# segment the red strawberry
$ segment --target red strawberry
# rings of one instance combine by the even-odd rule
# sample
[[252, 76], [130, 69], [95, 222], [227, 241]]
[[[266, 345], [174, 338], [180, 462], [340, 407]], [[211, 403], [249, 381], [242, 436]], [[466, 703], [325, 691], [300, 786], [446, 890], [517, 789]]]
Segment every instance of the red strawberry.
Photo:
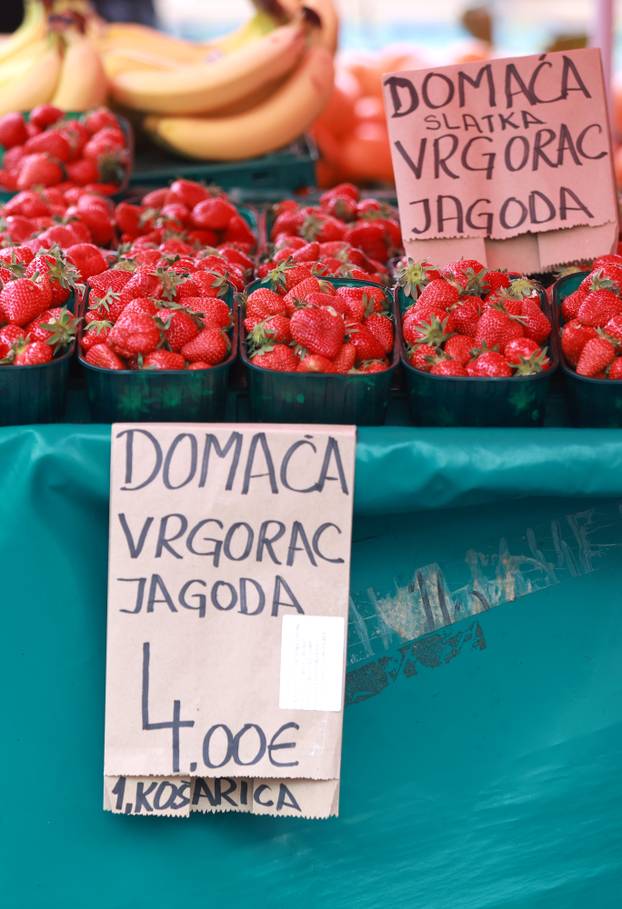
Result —
[[475, 349], [477, 346], [474, 337], [465, 335], [454, 335], [447, 340], [444, 347], [444, 352], [449, 358], [458, 362], [463, 365], [473, 358]]
[[607, 378], [614, 380], [622, 380], [622, 356], [618, 356], [610, 365], [607, 371]]
[[67, 347], [75, 337], [77, 328], [77, 320], [68, 309], [61, 307], [56, 307], [45, 311], [35, 318], [27, 327], [27, 332], [31, 340], [43, 341], [51, 345], [54, 350], [63, 347]]
[[94, 243], [104, 247], [112, 241], [114, 234], [114, 224], [110, 213], [104, 200], [86, 194], [81, 196], [76, 205], [76, 216], [88, 227]]
[[61, 250], [56, 247], [48, 253], [36, 255], [26, 268], [26, 276], [31, 278], [40, 284], [49, 283], [52, 296], [51, 301], [53, 305], [60, 305], [66, 302], [79, 277], [77, 270], [72, 264], [67, 262], [65, 257]]
[[274, 315], [254, 325], [249, 333], [248, 341], [252, 349], [256, 350], [269, 344], [282, 343], [286, 344], [290, 342], [291, 338], [291, 331], [289, 318], [283, 315]]
[[336, 369], [334, 363], [329, 359], [324, 356], [317, 354], [306, 354], [301, 360], [297, 368], [298, 372], [331, 373], [335, 373]]
[[115, 293], [120, 293], [128, 282], [132, 276], [131, 272], [120, 269], [110, 268], [105, 271], [90, 277], [87, 282], [93, 293], [102, 298], [107, 292], [111, 291]]
[[19, 278], [5, 285], [0, 292], [0, 311], [7, 322], [12, 322], [20, 326], [24, 326], [28, 324], [48, 307], [48, 298], [40, 286], [28, 278]]
[[270, 284], [274, 291], [286, 292], [297, 286], [300, 282], [313, 276], [313, 272], [311, 266], [305, 263], [301, 264], [295, 264], [288, 259], [269, 272], [268, 277]]
[[502, 351], [510, 340], [523, 336], [524, 332], [521, 324], [514, 320], [503, 310], [490, 307], [484, 310], [478, 322], [475, 338], [479, 345], [485, 345], [489, 348], [497, 347]]
[[566, 297], [563, 301], [561, 306], [561, 310], [563, 321], [566, 322], [571, 320], [577, 317], [578, 311], [581, 304], [587, 295], [585, 291], [577, 289]]
[[512, 370], [506, 359], [501, 353], [494, 351], [487, 351], [480, 354], [466, 366], [467, 374], [472, 377], [504, 378], [512, 376]]
[[292, 338], [302, 347], [311, 353], [320, 354], [330, 359], [336, 357], [344, 342], [345, 328], [342, 318], [326, 309], [303, 308], [295, 311], [291, 317], [290, 326]]
[[345, 374], [354, 368], [356, 360], [356, 348], [351, 342], [345, 342], [341, 349], [333, 361], [333, 364], [337, 373]]
[[50, 345], [42, 341], [32, 341], [16, 348], [15, 356], [12, 363], [17, 366], [27, 366], [42, 365], [50, 362], [53, 358], [53, 350]]
[[225, 360], [230, 353], [230, 341], [222, 329], [212, 327], [202, 329], [197, 335], [182, 348], [181, 353], [187, 360], [194, 361], [198, 360], [215, 365]]
[[121, 291], [121, 301], [128, 302], [137, 298], [148, 297], [161, 298], [165, 296], [163, 284], [158, 275], [153, 270], [148, 267], [140, 267], [129, 279]]
[[121, 370], [126, 368], [125, 362], [105, 343], [99, 343], [90, 348], [84, 357], [85, 361], [91, 365], [104, 369]]
[[203, 321], [204, 327], [217, 327], [226, 328], [231, 325], [231, 312], [226, 302], [220, 298], [216, 297], [188, 297], [183, 299], [183, 306], [191, 313], [199, 315]]
[[27, 335], [24, 329], [14, 324], [9, 324], [0, 329], [0, 359], [5, 359], [11, 354], [15, 345]]
[[171, 351], [178, 352], [199, 333], [199, 326], [196, 319], [192, 317], [189, 313], [183, 310], [159, 309], [157, 313], [158, 318], [164, 331], [165, 340]]
[[357, 324], [349, 327], [348, 333], [350, 341], [356, 349], [356, 360], [359, 364], [367, 360], [382, 359], [385, 353], [384, 346], [368, 328], [363, 324]]
[[514, 367], [518, 366], [523, 359], [527, 359], [535, 353], [541, 353], [541, 347], [533, 340], [526, 337], [514, 339], [508, 342], [503, 349], [503, 353], [508, 362]]
[[505, 272], [497, 270], [487, 270], [483, 275], [479, 275], [484, 293], [493, 293], [497, 291], [510, 286], [510, 276]]
[[431, 281], [424, 287], [417, 301], [419, 305], [430, 304], [446, 308], [456, 303], [459, 298], [459, 290], [442, 277]]
[[588, 377], [594, 377], [602, 372], [614, 361], [616, 353], [615, 348], [611, 343], [604, 338], [597, 337], [589, 340], [584, 345], [579, 358], [576, 369], [577, 374]]
[[294, 250], [291, 256], [291, 260], [298, 263], [311, 262], [315, 262], [318, 260], [320, 252], [320, 244], [316, 241], [313, 241], [306, 243], [298, 249]]
[[539, 298], [530, 297], [523, 300], [521, 306], [521, 323], [525, 336], [534, 340], [540, 345], [546, 341], [549, 337], [551, 332], [551, 323], [541, 308]]
[[307, 214], [298, 232], [305, 240], [323, 242], [340, 240], [344, 237], [345, 229], [345, 225], [340, 220], [322, 212], [317, 210]]
[[236, 214], [231, 219], [225, 230], [224, 237], [224, 242], [229, 243], [236, 243], [250, 250], [255, 246], [255, 237], [250, 227], [244, 218], [240, 215]]
[[432, 366], [437, 360], [439, 352], [437, 347], [423, 343], [413, 348], [408, 357], [409, 363], [415, 368], [421, 371], [429, 372]]
[[442, 359], [433, 364], [429, 370], [430, 374], [448, 377], [460, 377], [467, 376], [468, 374], [463, 364], [455, 359]]
[[267, 288], [262, 287], [255, 290], [248, 295], [246, 302], [246, 317], [255, 318], [262, 320], [270, 315], [282, 314], [286, 312], [286, 307], [283, 298], [273, 291]]
[[345, 239], [355, 247], [362, 249], [369, 257], [384, 263], [393, 251], [393, 244], [384, 224], [379, 221], [358, 221], [349, 227], [345, 233]]
[[283, 298], [288, 313], [292, 313], [298, 308], [304, 304], [310, 294], [322, 292], [322, 286], [316, 277], [309, 277], [296, 284], [292, 289], [287, 292]]
[[274, 346], [270, 345], [255, 354], [250, 358], [250, 362], [255, 366], [281, 372], [293, 372], [298, 369], [299, 359], [291, 347], [281, 344], [275, 344]]
[[345, 286], [337, 288], [337, 295], [346, 301], [356, 301], [363, 304], [365, 313], [369, 315], [373, 312], [383, 312], [388, 307], [384, 290], [380, 287], [369, 285], [362, 286]]
[[188, 297], [194, 297], [201, 296], [216, 297], [225, 295], [229, 285], [226, 277], [222, 274], [218, 274], [208, 271], [200, 270], [202, 271], [196, 271], [185, 280], [177, 287], [175, 297], [178, 302]]
[[79, 243], [70, 246], [66, 251], [66, 258], [77, 270], [79, 279], [84, 282], [90, 277], [101, 273], [106, 270], [107, 266], [106, 260], [97, 246], [91, 243]]
[[[198, 182], [179, 178], [171, 183], [168, 193], [172, 200], [179, 201], [187, 207], [191, 209], [196, 205], [210, 196], [209, 190], [203, 185]], [[154, 200], [150, 199], [148, 202], [145, 196], [145, 204], [154, 205]]]
[[588, 294], [580, 305], [577, 312], [577, 318], [585, 325], [596, 327], [604, 327], [611, 318], [622, 311], [622, 302], [614, 292], [609, 290], [596, 290]]
[[17, 189], [24, 190], [36, 186], [52, 186], [61, 182], [63, 175], [62, 169], [60, 165], [43, 153], [28, 154], [20, 161], [17, 180]]
[[180, 354], [169, 350], [159, 349], [148, 354], [144, 358], [142, 364], [142, 369], [177, 370], [185, 369], [185, 358]]
[[65, 168], [68, 179], [80, 186], [85, 186], [97, 181], [99, 174], [98, 168], [96, 162], [91, 159], [82, 158], [78, 160], [69, 162]]
[[606, 323], [605, 330], [608, 337], [621, 344], [622, 344], [622, 313], [619, 313], [614, 316]]
[[479, 297], [472, 295], [462, 296], [455, 304], [450, 307], [447, 325], [448, 332], [471, 336], [475, 336], [479, 319], [482, 313], [482, 303]]
[[16, 146], [22, 145], [27, 141], [28, 135], [24, 119], [21, 113], [15, 112], [6, 114], [0, 118], [0, 143], [6, 150]]
[[380, 343], [385, 354], [391, 354], [393, 350], [394, 333], [392, 320], [386, 315], [378, 314], [372, 314], [365, 320], [364, 324]]
[[128, 313], [129, 306], [124, 311], [110, 331], [109, 342], [114, 351], [123, 357], [130, 357], [134, 355], [145, 355], [155, 350], [160, 342], [160, 330], [151, 314], [134, 310]]
[[217, 196], [199, 202], [192, 209], [192, 222], [197, 228], [219, 231], [226, 229], [231, 219], [238, 214], [236, 208], [223, 197]]
[[71, 146], [65, 137], [58, 131], [46, 131], [28, 139], [25, 145], [25, 149], [28, 154], [35, 153], [43, 153], [50, 157], [64, 163], [70, 159], [71, 153]]
[[588, 340], [597, 337], [597, 332], [595, 328], [583, 325], [578, 319], [574, 319], [564, 325], [561, 331], [561, 343], [563, 354], [570, 365], [575, 366], [578, 362], [582, 350]]
[[435, 347], [442, 345], [448, 339], [447, 324], [447, 318], [441, 319], [435, 316], [421, 316], [411, 308], [405, 314], [402, 325], [404, 338], [408, 345], [429, 344]]
[[89, 322], [85, 325], [85, 329], [82, 334], [80, 342], [82, 350], [88, 350], [97, 344], [102, 344], [107, 341], [112, 327], [112, 322], [103, 320]]
[[51, 104], [45, 103], [32, 109], [30, 113], [30, 123], [39, 129], [45, 129], [55, 123], [63, 117], [63, 111]]
[[472, 274], [478, 274], [486, 271], [485, 266], [477, 260], [463, 258], [447, 266], [443, 269], [443, 273], [462, 282]]
[[376, 373], [384, 371], [388, 368], [389, 364], [386, 359], [373, 359], [361, 363], [357, 368], [357, 372], [369, 374]]
[[206, 369], [212, 369], [212, 364], [207, 363], [203, 361], [195, 361], [187, 364], [186, 369], [190, 371], [194, 371]]

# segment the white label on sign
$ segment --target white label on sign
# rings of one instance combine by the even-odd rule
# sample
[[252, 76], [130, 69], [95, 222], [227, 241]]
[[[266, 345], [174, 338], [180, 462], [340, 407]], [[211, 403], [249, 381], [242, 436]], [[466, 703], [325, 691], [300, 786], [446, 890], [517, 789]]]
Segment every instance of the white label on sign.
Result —
[[341, 711], [342, 705], [345, 626], [344, 618], [336, 616], [284, 615], [282, 622], [279, 707], [283, 709], [330, 711]]

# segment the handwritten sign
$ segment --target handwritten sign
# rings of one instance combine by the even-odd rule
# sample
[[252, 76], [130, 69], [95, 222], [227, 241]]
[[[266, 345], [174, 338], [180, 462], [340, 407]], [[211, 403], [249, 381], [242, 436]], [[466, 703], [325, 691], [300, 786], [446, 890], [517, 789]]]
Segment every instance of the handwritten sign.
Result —
[[143, 424], [112, 426], [104, 808], [117, 813], [186, 816], [193, 812], [237, 811], [322, 818], [337, 813], [338, 801], [349, 580], [355, 439], [354, 427], [326, 427]]
[[464, 255], [531, 272], [583, 257], [588, 249], [599, 255], [614, 247], [617, 240], [617, 204], [603, 78], [599, 50], [591, 49], [480, 62], [385, 75], [384, 92], [404, 242], [410, 255], [442, 263]]

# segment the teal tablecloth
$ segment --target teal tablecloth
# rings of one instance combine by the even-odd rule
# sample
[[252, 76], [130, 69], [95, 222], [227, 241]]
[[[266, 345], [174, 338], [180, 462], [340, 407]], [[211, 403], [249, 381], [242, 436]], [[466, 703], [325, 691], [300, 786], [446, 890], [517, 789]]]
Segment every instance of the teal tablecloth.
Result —
[[365, 429], [359, 433], [341, 804], [339, 819], [316, 822], [229, 815], [159, 820], [108, 815], [101, 810], [109, 428], [87, 424], [1, 429], [0, 442], [3, 643], [2, 676], [0, 904], [7, 909], [153, 909], [183, 906], [411, 907], [419, 909], [616, 909], [622, 904], [622, 558], [622, 431]]

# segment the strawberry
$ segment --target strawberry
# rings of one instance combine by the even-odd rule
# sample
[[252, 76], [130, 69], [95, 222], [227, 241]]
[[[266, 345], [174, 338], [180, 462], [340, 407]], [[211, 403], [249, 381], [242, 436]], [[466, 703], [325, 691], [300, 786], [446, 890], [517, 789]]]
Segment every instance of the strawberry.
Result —
[[122, 359], [105, 343], [100, 343], [91, 347], [86, 354], [84, 360], [89, 364], [104, 369], [120, 370], [128, 368]]
[[281, 344], [269, 345], [256, 353], [250, 358], [250, 362], [255, 366], [281, 372], [293, 372], [298, 370], [299, 359], [291, 347]]
[[26, 142], [28, 135], [24, 119], [21, 113], [16, 112], [12, 113], [8, 113], [0, 117], [0, 145], [7, 149], [22, 145]]
[[468, 374], [463, 364], [455, 359], [441, 359], [433, 364], [429, 370], [430, 374], [448, 377], [460, 377], [467, 376]]
[[[291, 260], [296, 263], [315, 262], [318, 260], [320, 253], [320, 243], [316, 241], [312, 241], [306, 243], [291, 254]], [[326, 252], [323, 248], [321, 252]]]
[[478, 344], [485, 345], [489, 348], [497, 347], [502, 351], [510, 340], [523, 336], [524, 332], [521, 324], [509, 316], [505, 310], [491, 307], [484, 310], [478, 322], [475, 337]]
[[440, 279], [441, 276], [439, 271], [426, 262], [416, 262], [410, 258], [402, 261], [397, 273], [397, 280], [405, 296], [414, 298], [424, 288], [426, 284], [435, 279]]
[[356, 371], [360, 373], [364, 373], [368, 374], [381, 372], [386, 370], [389, 365], [386, 359], [371, 359], [373, 360], [368, 360], [359, 364]]
[[[190, 209], [210, 196], [209, 190], [203, 185], [197, 182], [180, 178], [172, 182], [167, 193], [170, 197], [170, 201], [179, 201]], [[153, 206], [156, 200], [145, 197], [145, 204]], [[149, 196], [154, 195], [150, 193]]]
[[468, 376], [475, 377], [503, 378], [512, 376], [512, 370], [506, 359], [501, 353], [494, 351], [487, 351], [480, 354], [467, 365], [466, 369]]
[[24, 190], [36, 186], [51, 186], [61, 182], [63, 175], [61, 166], [44, 153], [35, 153], [27, 155], [20, 161], [17, 179], [17, 189]]
[[46, 131], [28, 139], [25, 145], [25, 149], [28, 154], [37, 153], [42, 153], [63, 163], [68, 162], [71, 155], [71, 146], [65, 137], [59, 131]]
[[308, 277], [297, 284], [284, 295], [283, 300], [288, 313], [292, 313], [298, 308], [304, 305], [306, 300], [311, 293], [322, 293], [322, 286], [316, 277]]
[[479, 297], [472, 295], [461, 296], [458, 301], [450, 307], [447, 325], [448, 332], [471, 336], [475, 336], [479, 319], [482, 313], [482, 303]]
[[164, 332], [164, 339], [171, 351], [178, 352], [199, 333], [199, 326], [196, 319], [186, 311], [178, 309], [173, 310], [169, 309], [159, 309], [157, 313], [157, 317]]
[[588, 294], [580, 305], [577, 312], [577, 317], [584, 325], [588, 325], [594, 327], [604, 327], [611, 318], [622, 311], [622, 302], [614, 292], [609, 290], [596, 290]]
[[349, 339], [356, 351], [356, 362], [359, 364], [367, 360], [382, 359], [385, 353], [384, 346], [368, 328], [363, 324], [356, 324], [349, 327], [348, 331]]
[[168, 350], [160, 349], [147, 354], [142, 361], [142, 369], [177, 370], [181, 370], [185, 368], [186, 361], [181, 354]]
[[31, 110], [29, 120], [32, 125], [42, 130], [54, 124], [63, 117], [63, 111], [51, 104], [46, 103], [35, 107]]
[[120, 297], [122, 301], [129, 302], [134, 299], [144, 297], [148, 297], [161, 298], [167, 296], [164, 291], [162, 282], [156, 272], [147, 267], [139, 267], [131, 276], [121, 291]]
[[101, 320], [99, 321], [93, 321], [86, 324], [85, 329], [81, 336], [80, 343], [82, 350], [88, 350], [97, 344], [102, 344], [107, 341], [113, 324], [109, 321]]
[[605, 325], [605, 331], [608, 337], [618, 343], [622, 345], [622, 313], [613, 316]]
[[389, 316], [375, 313], [371, 315], [365, 320], [364, 324], [380, 343], [385, 354], [391, 354], [393, 350], [394, 333], [393, 328], [393, 324]]
[[[292, 210], [281, 211], [275, 219], [270, 232], [270, 239], [275, 243], [280, 234], [291, 234], [296, 235], [302, 227], [306, 217], [305, 213], [301, 210], [297, 208]], [[315, 239], [313, 236], [307, 239]]]
[[160, 330], [152, 315], [134, 310], [130, 312], [127, 311], [129, 307], [127, 307], [112, 328], [109, 337], [109, 344], [116, 353], [123, 357], [130, 357], [134, 355], [145, 355], [155, 350], [160, 342]]
[[191, 363], [187, 364], [186, 369], [190, 371], [194, 371], [206, 369], [211, 369], [213, 365], [200, 360], [199, 361], [195, 361]]
[[269, 344], [281, 343], [286, 344], [290, 342], [291, 338], [290, 320], [285, 315], [274, 315], [256, 324], [249, 333], [248, 339], [250, 347], [254, 350], [264, 347]]
[[26, 337], [26, 333], [24, 329], [14, 324], [9, 324], [0, 329], [0, 359], [4, 360], [11, 355], [14, 348], [17, 343]]
[[106, 260], [97, 246], [91, 243], [78, 243], [67, 247], [66, 254], [67, 261], [73, 265], [77, 271], [79, 279], [84, 282], [90, 277], [101, 273], [106, 270], [107, 266]]
[[333, 364], [337, 373], [345, 374], [354, 368], [356, 360], [356, 348], [351, 342], [346, 342], [333, 360]]
[[443, 273], [451, 278], [458, 280], [462, 284], [466, 283], [466, 279], [473, 274], [477, 275], [482, 272], [486, 271], [485, 266], [477, 260], [463, 258], [447, 266], [443, 269]]
[[438, 348], [429, 344], [422, 343], [414, 347], [411, 351], [408, 358], [409, 364], [420, 371], [429, 372], [432, 366], [436, 361], [439, 353]]
[[442, 345], [448, 339], [447, 324], [447, 319], [442, 319], [435, 316], [427, 317], [422, 317], [415, 311], [408, 310], [404, 317], [403, 324], [403, 331], [404, 339], [408, 345], [429, 344], [435, 347]]
[[261, 321], [269, 315], [274, 315], [286, 313], [286, 307], [283, 298], [273, 291], [264, 287], [260, 287], [249, 294], [246, 301], [246, 317], [255, 318]]
[[479, 274], [482, 289], [485, 294], [493, 293], [497, 291], [510, 286], [510, 276], [505, 272], [497, 270], [486, 270], [483, 275]]
[[12, 363], [17, 366], [28, 366], [43, 365], [50, 362], [53, 358], [53, 351], [50, 345], [42, 341], [34, 341], [30, 342], [26, 341], [23, 346], [18, 345], [15, 350], [15, 355]]
[[601, 373], [614, 361], [616, 354], [615, 347], [607, 339], [600, 337], [596, 337], [588, 340], [583, 347], [578, 360], [576, 370], [577, 374], [586, 377], [594, 377]]
[[597, 332], [595, 328], [583, 325], [577, 318], [568, 322], [562, 327], [561, 334], [561, 343], [563, 354], [570, 365], [575, 366], [578, 362], [581, 353], [587, 341], [597, 337]]
[[29, 278], [19, 278], [5, 285], [0, 292], [0, 311], [5, 320], [23, 326], [28, 324], [48, 307], [48, 299], [42, 288]]
[[230, 342], [223, 329], [212, 327], [202, 329], [197, 335], [182, 348], [181, 353], [187, 360], [194, 361], [198, 360], [215, 365], [225, 360], [230, 353]]
[[178, 302], [188, 297], [216, 297], [225, 295], [228, 288], [228, 284], [226, 276], [208, 271], [196, 271], [186, 279], [182, 281], [176, 289], [175, 298]]
[[216, 297], [188, 297], [183, 299], [183, 305], [187, 311], [192, 314], [199, 315], [205, 327], [215, 327], [228, 328], [231, 324], [231, 312], [226, 302], [220, 298]]
[[383, 289], [369, 284], [363, 287], [359, 286], [345, 286], [337, 288], [336, 294], [346, 301], [357, 301], [362, 303], [367, 315], [373, 312], [383, 312], [387, 307], [386, 297]]
[[286, 292], [297, 286], [300, 282], [313, 276], [313, 272], [311, 266], [307, 263], [297, 264], [288, 259], [281, 263], [268, 274], [268, 278], [271, 288], [275, 291], [279, 291]]
[[131, 272], [115, 268], [111, 268], [94, 276], [90, 276], [87, 282], [92, 292], [99, 297], [103, 297], [106, 293], [111, 291], [119, 294], [132, 277]]
[[342, 182], [332, 187], [320, 196], [320, 205], [324, 205], [329, 200], [335, 197], [346, 197], [358, 201], [360, 197], [360, 190], [355, 184], [347, 182]]
[[63, 307], [57, 307], [45, 311], [35, 318], [26, 328], [30, 340], [43, 341], [51, 345], [55, 350], [61, 347], [68, 347], [75, 337], [77, 326], [77, 320], [70, 311]]
[[474, 337], [460, 334], [451, 337], [447, 340], [444, 346], [444, 352], [449, 358], [458, 362], [463, 365], [473, 358], [475, 354], [474, 352], [477, 346]]
[[563, 321], [566, 322], [571, 320], [577, 317], [579, 308], [587, 295], [585, 291], [577, 289], [566, 297], [561, 304], [561, 310]]
[[118, 121], [114, 113], [107, 108], [103, 107], [90, 111], [84, 115], [83, 124], [91, 135], [107, 127], [118, 127]]
[[533, 340], [526, 337], [522, 337], [511, 340], [507, 343], [503, 350], [503, 354], [509, 363], [514, 367], [520, 364], [523, 359], [527, 359], [535, 353], [541, 353], [541, 347]]
[[84, 194], [79, 199], [76, 206], [76, 216], [88, 227], [94, 243], [100, 246], [105, 246], [112, 241], [114, 234], [114, 223], [105, 201], [88, 194]]
[[290, 328], [292, 337], [301, 347], [314, 354], [319, 354], [332, 360], [338, 353], [344, 343], [345, 327], [342, 318], [327, 309], [319, 309], [305, 308], [296, 310], [291, 317]]
[[328, 373], [335, 373], [336, 369], [334, 363], [326, 357], [318, 354], [306, 354], [300, 361], [296, 371], [301, 372]]
[[235, 214], [230, 220], [224, 232], [224, 241], [227, 243], [234, 243], [239, 244], [249, 250], [255, 247], [255, 237], [250, 227], [244, 218], [240, 214]]
[[425, 286], [418, 298], [417, 302], [419, 305], [430, 304], [443, 307], [445, 309], [458, 302], [459, 296], [459, 292], [456, 286], [450, 283], [442, 277], [431, 281]]
[[521, 313], [520, 320], [525, 336], [532, 339], [540, 344], [547, 340], [551, 332], [551, 323], [540, 307], [540, 302], [538, 298], [528, 298], [523, 299], [521, 306]]
[[79, 277], [77, 270], [72, 264], [67, 262], [65, 255], [59, 247], [54, 247], [49, 253], [36, 255], [26, 268], [26, 277], [30, 277], [39, 283], [46, 279], [49, 283], [52, 295], [52, 304], [59, 305], [66, 302]]
[[344, 237], [345, 229], [345, 225], [340, 220], [322, 212], [316, 210], [310, 212], [306, 215], [298, 232], [305, 240], [322, 242], [340, 240]]
[[192, 223], [198, 228], [205, 228], [216, 231], [221, 231], [226, 229], [231, 219], [238, 214], [236, 208], [223, 197], [217, 196], [200, 201], [192, 209]]
[[617, 356], [608, 368], [607, 371], [607, 378], [614, 380], [622, 380], [622, 356]]
[[65, 169], [68, 179], [79, 186], [85, 186], [94, 182], [98, 179], [99, 173], [96, 162], [91, 159], [81, 158], [81, 159], [67, 163]]

